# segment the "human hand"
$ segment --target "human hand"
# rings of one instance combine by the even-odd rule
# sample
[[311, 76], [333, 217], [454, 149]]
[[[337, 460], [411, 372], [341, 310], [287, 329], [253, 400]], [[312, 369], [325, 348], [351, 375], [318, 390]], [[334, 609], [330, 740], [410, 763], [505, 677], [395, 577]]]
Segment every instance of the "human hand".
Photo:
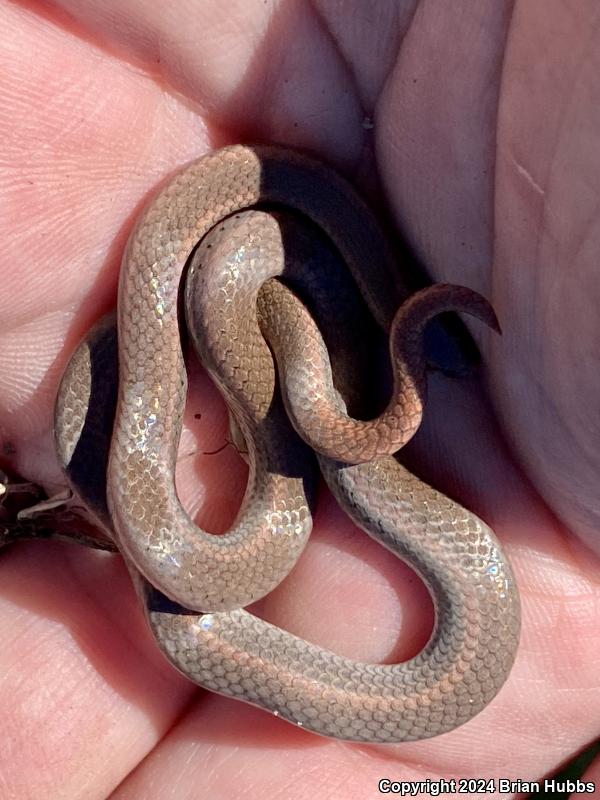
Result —
[[[457, 382], [433, 375], [425, 425], [408, 451], [416, 472], [482, 515], [495, 528], [515, 567], [523, 601], [524, 627], [517, 663], [499, 697], [471, 723], [439, 739], [392, 747], [360, 747], [312, 737], [256, 710], [197, 690], [170, 670], [147, 633], [121, 562], [74, 547], [39, 542], [14, 548], [2, 556], [2, 709], [4, 744], [0, 769], [7, 797], [119, 798], [209, 796], [376, 797], [378, 778], [419, 780], [441, 776], [534, 778], [544, 775], [599, 734], [589, 710], [597, 695], [596, 560], [573, 534], [591, 535], [596, 527], [593, 421], [595, 365], [594, 239], [596, 90], [591, 1], [569, 11], [553, 0], [510, 9], [492, 0], [462, 3], [460, 15], [447, 4], [341, 3], [212, 3], [158, 10], [141, 3], [64, 2], [57, 4], [0, 6], [5, 31], [2, 106], [4, 256], [2, 260], [0, 426], [7, 460], [31, 480], [60, 483], [50, 432], [52, 406], [59, 376], [73, 346], [89, 324], [114, 303], [120, 254], [139, 205], [166, 174], [209, 149], [231, 141], [273, 141], [310, 149], [372, 190], [372, 168], [377, 163], [383, 196], [401, 230], [434, 279], [463, 283], [491, 299], [503, 324], [502, 340], [478, 330], [494, 411], [474, 380]], [[266, 601], [263, 611], [273, 622], [345, 655], [373, 661], [405, 659], [420, 648], [430, 628], [427, 594], [409, 570], [351, 526], [328, 499], [323, 499], [311, 543], [293, 575]], [[202, 375], [194, 374], [190, 397], [190, 424], [182, 441], [178, 486], [185, 504], [209, 530], [226, 530], [241, 494], [246, 471], [230, 448], [218, 456], [190, 458], [187, 453], [215, 450], [226, 436], [223, 409]]]

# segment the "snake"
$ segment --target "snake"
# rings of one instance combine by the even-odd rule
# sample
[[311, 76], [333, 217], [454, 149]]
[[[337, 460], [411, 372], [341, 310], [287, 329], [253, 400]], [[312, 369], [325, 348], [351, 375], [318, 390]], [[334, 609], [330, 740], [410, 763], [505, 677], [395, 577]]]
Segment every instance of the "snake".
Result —
[[[426, 389], [425, 327], [445, 310], [469, 313], [495, 329], [498, 323], [489, 302], [470, 289], [438, 283], [409, 295], [400, 278], [394, 250], [376, 218], [348, 181], [314, 158], [282, 147], [234, 145], [201, 156], [169, 179], [141, 213], [126, 244], [120, 274], [117, 315], [101, 321], [73, 354], [59, 388], [55, 414], [57, 452], [73, 487], [103, 528], [111, 533], [129, 569], [152, 632], [164, 654], [178, 670], [203, 688], [253, 704], [313, 733], [354, 742], [395, 743], [423, 739], [453, 730], [475, 716], [495, 697], [511, 670], [519, 642], [520, 604], [514, 573], [493, 531], [479, 517], [412, 474], [394, 455], [414, 434], [422, 418]], [[397, 664], [370, 664], [337, 655], [257, 617], [245, 608], [275, 588], [296, 564], [310, 535], [318, 479], [316, 463], [338, 503], [358, 527], [417, 572], [434, 598], [435, 624], [428, 643], [413, 659]], [[227, 402], [233, 439], [246, 451], [250, 474], [242, 506], [229, 531], [219, 537], [196, 527], [177, 498], [174, 473], [187, 389], [183, 338], [187, 335]], [[359, 417], [349, 384], [363, 339], [362, 313], [349, 303], [349, 331], [327, 321], [345, 289], [320, 289], [341, 266], [347, 270], [375, 329], [389, 336], [391, 398], [375, 417]], [[327, 299], [319, 313], [285, 277], [286, 271], [300, 275], [311, 258], [316, 262], [310, 281]], [[93, 408], [99, 406], [103, 419], [95, 423]], [[319, 315], [330, 334], [319, 331]]]

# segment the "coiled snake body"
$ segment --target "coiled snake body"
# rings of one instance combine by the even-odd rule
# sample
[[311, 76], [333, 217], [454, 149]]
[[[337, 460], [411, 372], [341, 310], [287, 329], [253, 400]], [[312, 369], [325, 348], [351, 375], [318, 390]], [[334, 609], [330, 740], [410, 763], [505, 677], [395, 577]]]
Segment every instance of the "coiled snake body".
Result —
[[[395, 279], [392, 253], [376, 222], [346, 182], [312, 160], [283, 149], [233, 146], [198, 159], [168, 183], [143, 213], [130, 237], [123, 260], [118, 307], [119, 393], [108, 467], [108, 510], [102, 493], [82, 485], [74, 471], [94, 383], [93, 360], [87, 343], [78, 349], [62, 381], [56, 415], [57, 449], [73, 483], [100, 520], [113, 531], [143, 599], [151, 629], [171, 663], [202, 687], [261, 706], [288, 720], [323, 735], [365, 742], [401, 742], [433, 736], [455, 728], [479, 712], [496, 694], [512, 666], [519, 635], [519, 600], [512, 572], [492, 531], [476, 516], [414, 477], [391, 455], [408, 440], [420, 422], [424, 383], [423, 328], [431, 317], [444, 310], [466, 311], [495, 326], [492, 308], [473, 291], [438, 284], [413, 296], [394, 314], [403, 295]], [[297, 560], [310, 532], [315, 486], [314, 457], [302, 438], [318, 451], [321, 470], [341, 506], [361, 528], [420, 573], [435, 599], [436, 623], [429, 643], [414, 659], [398, 665], [371, 665], [340, 657], [263, 621], [242, 608], [276, 587]], [[320, 337], [304, 305], [282, 283], [266, 280], [282, 273], [287, 258], [285, 226], [271, 213], [245, 210], [258, 204], [290, 207], [318, 225], [328, 239], [332, 262], [343, 257], [379, 326], [391, 332], [394, 394], [386, 410], [373, 421], [354, 420], [346, 411], [345, 376], [332, 377]], [[248, 452], [250, 475], [244, 504], [229, 533], [217, 537], [199, 530], [183, 510], [175, 492], [174, 469], [186, 388], [178, 315], [180, 280], [187, 261], [201, 239], [191, 262], [185, 290], [188, 326], [197, 351], [222, 390]], [[293, 432], [275, 392], [275, 368], [263, 332], [276, 356], [287, 411], [302, 437]], [[97, 336], [112, 336], [112, 328], [103, 324]], [[348, 356], [331, 354], [343, 365]]]

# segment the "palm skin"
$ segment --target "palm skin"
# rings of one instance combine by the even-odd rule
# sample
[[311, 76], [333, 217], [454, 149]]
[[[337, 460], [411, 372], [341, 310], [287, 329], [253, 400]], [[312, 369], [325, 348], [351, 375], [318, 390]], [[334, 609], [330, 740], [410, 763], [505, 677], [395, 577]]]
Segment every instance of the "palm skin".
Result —
[[[140, 3], [53, 2], [0, 5], [3, 33], [1, 98], [3, 242], [0, 323], [0, 427], [5, 463], [52, 488], [62, 481], [52, 450], [51, 417], [56, 385], [69, 353], [89, 324], [114, 303], [120, 254], [137, 209], [161, 178], [192, 158], [226, 142], [260, 140], [308, 148], [372, 191], [373, 166], [378, 166], [381, 196], [408, 242], [434, 279], [466, 284], [492, 300], [504, 329], [502, 338], [474, 326], [486, 365], [479, 378], [459, 382], [433, 375], [425, 423], [408, 452], [415, 471], [483, 516], [497, 532], [516, 570], [523, 603], [523, 634], [516, 665], [503, 691], [483, 713], [459, 730], [432, 741], [378, 748], [333, 742], [309, 735], [263, 713], [198, 690], [172, 671], [157, 651], [145, 627], [121, 561], [66, 544], [32, 543], [14, 547], [1, 558], [0, 771], [3, 798], [107, 798], [218, 797], [375, 798], [380, 777], [405, 780], [455, 776], [535, 778], [548, 773], [599, 735], [597, 613], [600, 595], [594, 537], [597, 522], [597, 342], [598, 162], [597, 12], [593, 0], [568, 5], [558, 0], [511, 4], [488, 0], [412, 2], [199, 2], [170, 7]], [[292, 575], [263, 605], [270, 620], [340, 653], [366, 660], [398, 660], [419, 650], [432, 623], [426, 593], [410, 571], [359, 533], [324, 497], [310, 546]], [[185, 504], [209, 530], [225, 530], [243, 490], [244, 468], [230, 447], [215, 457], [200, 454], [219, 448], [227, 431], [223, 409], [203, 375], [192, 375], [188, 423], [182, 442], [178, 484]]]

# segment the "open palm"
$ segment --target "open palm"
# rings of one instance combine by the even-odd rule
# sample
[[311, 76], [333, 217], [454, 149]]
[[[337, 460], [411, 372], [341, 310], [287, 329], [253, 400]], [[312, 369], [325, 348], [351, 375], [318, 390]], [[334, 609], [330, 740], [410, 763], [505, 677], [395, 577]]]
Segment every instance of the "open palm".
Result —
[[[488, 394], [479, 381], [432, 377], [425, 425], [407, 451], [413, 469], [484, 517], [496, 531], [515, 567], [523, 601], [523, 634], [517, 662], [505, 687], [486, 711], [457, 731], [426, 742], [384, 747], [350, 745], [314, 737], [250, 707], [204, 693], [177, 675], [158, 652], [144, 624], [121, 560], [68, 545], [31, 543], [1, 555], [0, 626], [0, 795], [7, 798], [321, 797], [376, 798], [378, 779], [417, 780], [441, 776], [534, 779], [551, 771], [600, 733], [598, 660], [600, 656], [598, 562], [591, 549], [598, 524], [597, 477], [600, 448], [597, 419], [599, 283], [594, 270], [600, 235], [598, 222], [600, 107], [597, 55], [598, 13], [593, 0], [571, 4], [550, 0], [511, 4], [494, 0], [378, 2], [346, 0], [148, 3], [62, 0], [1, 3], [0, 153], [3, 248], [0, 264], [0, 430], [4, 463], [50, 488], [62, 482], [51, 444], [52, 408], [58, 380], [72, 347], [91, 322], [114, 304], [120, 254], [138, 208], [161, 178], [209, 149], [234, 141], [271, 141], [308, 149], [341, 169], [368, 192], [378, 191], [404, 236], [433, 279], [469, 285], [492, 300], [505, 331], [502, 339], [477, 328]], [[351, 526], [330, 500], [323, 497], [311, 543], [291, 577], [262, 605], [268, 619], [339, 653], [371, 661], [404, 659], [421, 648], [432, 622], [427, 593], [409, 570]], [[208, 457], [226, 437], [225, 412], [200, 371], [191, 376], [189, 420], [182, 442], [177, 483], [184, 503], [205, 527], [216, 532], [228, 527], [242, 493], [246, 470], [231, 448]]]

